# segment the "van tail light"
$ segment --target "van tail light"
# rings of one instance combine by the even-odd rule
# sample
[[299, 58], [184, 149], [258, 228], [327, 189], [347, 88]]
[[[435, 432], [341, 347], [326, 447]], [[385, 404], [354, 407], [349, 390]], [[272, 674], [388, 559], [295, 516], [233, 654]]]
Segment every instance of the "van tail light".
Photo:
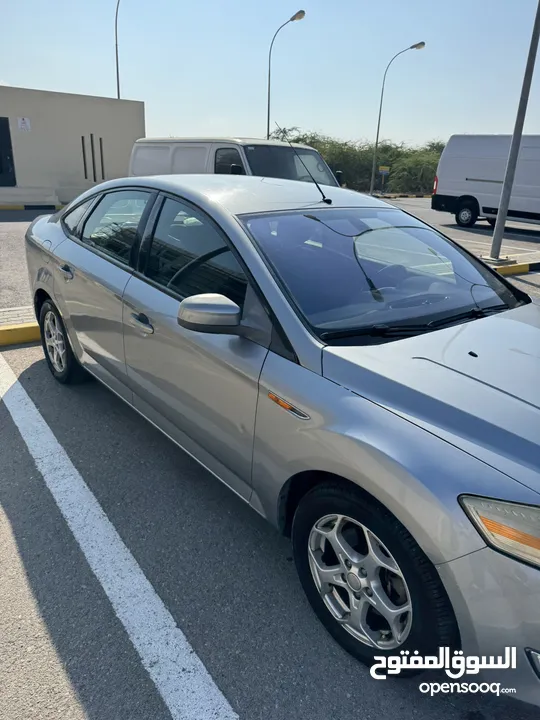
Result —
[[438, 184], [438, 178], [439, 177], [435, 176], [433, 188], [433, 194], [434, 196], [437, 192]]

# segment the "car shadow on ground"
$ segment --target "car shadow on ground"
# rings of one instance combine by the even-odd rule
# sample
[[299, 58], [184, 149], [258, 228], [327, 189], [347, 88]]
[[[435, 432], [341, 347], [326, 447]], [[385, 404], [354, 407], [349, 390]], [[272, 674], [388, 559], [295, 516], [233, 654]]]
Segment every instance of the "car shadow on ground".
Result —
[[[500, 698], [457, 695], [430, 697], [418, 691], [420, 681], [443, 682], [439, 676], [377, 682], [330, 638], [311, 611], [296, 578], [289, 542], [214, 478], [111, 393], [95, 382], [69, 388], [53, 383], [43, 359], [25, 368], [19, 379], [155, 589], [209, 671], [242, 720], [316, 720], [394, 717], [400, 720], [534, 720], [539, 710]], [[0, 484], [0, 503], [9, 520], [30, 587], [55, 648], [89, 719], [160, 720], [168, 715], [103, 592], [71, 534], [6, 411], [0, 403], [0, 432], [5, 440], [4, 467], [10, 471]]]

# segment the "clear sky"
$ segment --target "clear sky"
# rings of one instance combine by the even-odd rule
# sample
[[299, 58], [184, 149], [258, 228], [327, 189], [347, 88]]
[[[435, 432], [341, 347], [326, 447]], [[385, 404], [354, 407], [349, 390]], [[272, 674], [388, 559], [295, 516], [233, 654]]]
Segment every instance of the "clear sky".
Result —
[[[411, 143], [447, 138], [453, 133], [511, 133], [538, 0], [270, 0], [121, 0], [119, 23], [120, 66], [123, 97], [145, 101], [147, 135], [263, 135], [265, 131], [267, 54], [270, 40], [277, 27], [301, 7], [307, 12], [304, 20], [287, 25], [275, 41], [273, 59], [273, 118], [282, 126], [314, 130], [345, 139], [374, 138], [381, 81], [386, 64], [397, 51], [423, 39], [426, 49], [407, 52], [396, 60], [388, 73], [381, 137]], [[115, 96], [114, 31], [115, 0], [1, 0], [0, 9], [3, 29], [0, 47], [0, 83], [16, 86], [104, 96]], [[526, 132], [540, 134], [540, 57], [529, 104]]]

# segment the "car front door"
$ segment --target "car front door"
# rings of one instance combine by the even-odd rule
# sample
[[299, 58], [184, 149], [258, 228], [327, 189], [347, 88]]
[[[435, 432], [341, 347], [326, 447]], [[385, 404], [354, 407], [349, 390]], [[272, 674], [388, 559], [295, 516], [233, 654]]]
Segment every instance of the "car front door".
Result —
[[131, 275], [139, 241], [139, 226], [149, 210], [155, 196], [149, 191], [137, 189], [124, 189], [103, 194], [91, 208], [89, 214], [75, 226], [70, 222], [71, 213], [62, 221], [64, 232], [70, 237], [56, 249], [55, 282], [55, 295], [77, 356], [96, 376], [125, 398], [131, 401], [131, 393], [126, 384], [126, 371], [122, 332], [122, 294]]
[[[134, 394], [133, 403], [138, 409], [244, 498], [250, 495], [252, 452], [259, 378], [271, 338], [271, 323], [228, 240], [217, 226], [204, 212], [183, 201], [166, 197], [150, 235], [143, 240], [140, 271], [130, 279], [124, 293], [124, 337], [127, 371]], [[219, 293], [236, 302], [242, 309], [242, 323], [250, 328], [251, 337], [195, 332], [182, 327], [176, 322], [181, 299], [200, 293]]]

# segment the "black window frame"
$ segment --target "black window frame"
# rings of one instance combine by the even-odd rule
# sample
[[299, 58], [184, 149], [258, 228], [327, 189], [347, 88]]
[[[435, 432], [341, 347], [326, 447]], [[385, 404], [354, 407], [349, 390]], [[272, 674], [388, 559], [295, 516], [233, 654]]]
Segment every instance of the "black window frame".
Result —
[[[81, 202], [67, 209], [60, 218], [60, 222], [65, 234], [73, 241], [102, 258], [123, 269], [128, 269], [133, 272], [137, 266], [143, 232], [146, 226], [148, 218], [158, 197], [158, 190], [144, 186], [131, 186], [116, 187], [101, 191], [88, 198], [81, 199]], [[119, 259], [82, 240], [82, 231], [90, 216], [97, 208], [106, 195], [129, 191], [148, 192], [149, 199], [139, 221], [135, 240], [131, 249], [129, 262], [125, 263]], [[93, 201], [78, 223], [75, 234], [70, 231], [64, 221], [64, 217], [90, 199]]]
[[138, 265], [133, 272], [134, 276], [179, 302], [184, 299], [176, 292], [156, 281], [146, 274], [146, 268], [151, 249], [153, 238], [165, 201], [169, 199], [183, 204], [204, 217], [217, 232], [242, 269], [248, 283], [258, 299], [269, 318], [272, 326], [272, 339], [267, 349], [299, 365], [299, 361], [293, 347], [261, 289], [235, 246], [223, 229], [205, 210], [188, 199], [167, 191], [161, 191], [157, 196], [142, 233], [142, 240], [139, 247]]

